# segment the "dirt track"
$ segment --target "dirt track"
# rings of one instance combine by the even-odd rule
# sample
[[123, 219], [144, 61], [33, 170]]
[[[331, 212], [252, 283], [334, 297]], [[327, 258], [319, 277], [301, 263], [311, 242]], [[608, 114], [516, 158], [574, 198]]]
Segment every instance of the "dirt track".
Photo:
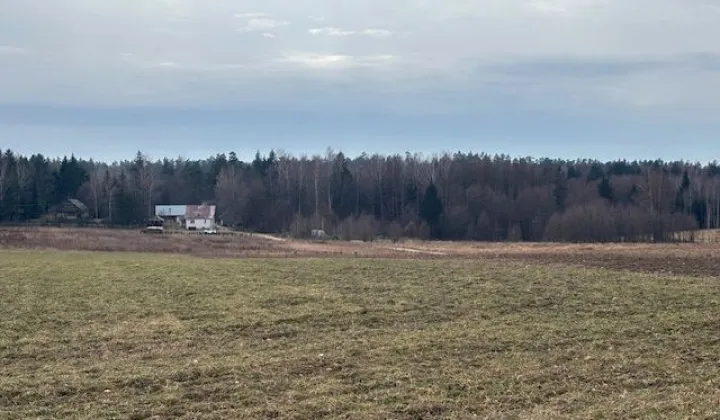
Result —
[[146, 235], [136, 231], [126, 231], [94, 229], [10, 228], [0, 228], [0, 248], [48, 249], [115, 252], [152, 252], [195, 255], [205, 257], [235, 257], [239, 258], [262, 257], [337, 257], [420, 259], [503, 259], [536, 263], [557, 263], [591, 267], [700, 276], [720, 276], [720, 246], [713, 244], [588, 244], [580, 245], [558, 244], [496, 244], [484, 243], [407, 241], [397, 244], [383, 241], [367, 243], [327, 241], [321, 242], [290, 240], [280, 240], [262, 235], [209, 236], [199, 235]]

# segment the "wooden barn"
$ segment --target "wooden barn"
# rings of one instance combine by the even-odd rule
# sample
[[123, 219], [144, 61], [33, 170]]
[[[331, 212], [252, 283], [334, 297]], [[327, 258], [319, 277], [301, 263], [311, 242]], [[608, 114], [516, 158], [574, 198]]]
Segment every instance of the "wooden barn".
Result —
[[67, 199], [53, 209], [53, 212], [56, 218], [61, 219], [85, 219], [89, 218], [90, 213], [88, 208], [85, 204], [80, 201], [76, 199]]

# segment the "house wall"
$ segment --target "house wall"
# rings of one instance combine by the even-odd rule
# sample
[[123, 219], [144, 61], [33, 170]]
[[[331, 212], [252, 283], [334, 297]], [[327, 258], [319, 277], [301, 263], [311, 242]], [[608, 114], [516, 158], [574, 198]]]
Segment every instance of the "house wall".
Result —
[[189, 229], [194, 228], [199, 230], [204, 229], [210, 229], [214, 227], [214, 221], [211, 219], [194, 218], [186, 220], [186, 228]]

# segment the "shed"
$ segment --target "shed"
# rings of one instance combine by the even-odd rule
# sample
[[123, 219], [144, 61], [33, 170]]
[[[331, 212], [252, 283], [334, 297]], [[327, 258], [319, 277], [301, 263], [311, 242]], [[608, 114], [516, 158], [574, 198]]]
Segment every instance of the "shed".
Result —
[[87, 206], [79, 200], [70, 198], [65, 200], [54, 208], [54, 212], [56, 217], [60, 218], [73, 219], [81, 219], [89, 217], [89, 210]]

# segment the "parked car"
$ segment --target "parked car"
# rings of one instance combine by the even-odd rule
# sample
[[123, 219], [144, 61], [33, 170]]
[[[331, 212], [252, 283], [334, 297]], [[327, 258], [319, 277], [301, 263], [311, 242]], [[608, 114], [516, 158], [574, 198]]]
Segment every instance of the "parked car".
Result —
[[164, 227], [162, 226], [146, 226], [143, 232], [148, 233], [163, 233], [164, 231]]

